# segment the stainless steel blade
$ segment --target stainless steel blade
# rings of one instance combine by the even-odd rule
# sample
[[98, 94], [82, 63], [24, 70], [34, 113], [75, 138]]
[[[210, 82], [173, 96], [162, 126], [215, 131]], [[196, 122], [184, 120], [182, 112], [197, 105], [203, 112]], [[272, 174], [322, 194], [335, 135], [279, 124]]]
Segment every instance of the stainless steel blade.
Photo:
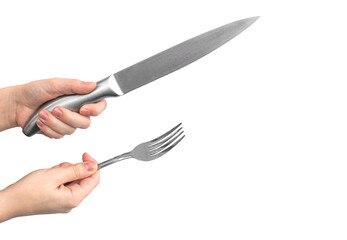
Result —
[[218, 48], [239, 34], [255, 22], [259, 17], [253, 17], [236, 21], [220, 27], [197, 36], [168, 49], [142, 61], [120, 71], [114, 74], [114, 76], [121, 90], [124, 94], [162, 77], [183, 67], [197, 60]]

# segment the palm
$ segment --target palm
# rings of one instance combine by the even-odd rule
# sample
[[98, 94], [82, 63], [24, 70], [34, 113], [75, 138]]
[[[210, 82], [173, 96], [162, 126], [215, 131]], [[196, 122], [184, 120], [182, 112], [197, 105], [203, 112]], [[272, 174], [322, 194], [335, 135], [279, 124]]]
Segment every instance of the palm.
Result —
[[21, 95], [21, 102], [18, 107], [16, 117], [16, 121], [19, 126], [23, 128], [25, 124], [33, 113], [44, 103], [59, 96], [59, 94], [53, 92], [51, 84], [48, 84], [41, 80], [42, 81], [37, 81], [27, 84], [22, 88]]

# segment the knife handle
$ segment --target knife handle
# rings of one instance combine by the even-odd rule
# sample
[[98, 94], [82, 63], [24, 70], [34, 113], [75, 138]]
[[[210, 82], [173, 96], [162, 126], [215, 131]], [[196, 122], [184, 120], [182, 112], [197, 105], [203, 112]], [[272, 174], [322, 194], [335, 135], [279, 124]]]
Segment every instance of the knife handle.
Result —
[[116, 97], [122, 95], [121, 91], [119, 91], [118, 85], [113, 75], [112, 75], [98, 82], [96, 88], [91, 92], [87, 94], [81, 95], [65, 95], [49, 101], [40, 106], [32, 115], [24, 126], [23, 131], [24, 134], [29, 137], [41, 131], [36, 124], [37, 119], [38, 121], [38, 113], [44, 109], [51, 112], [54, 108], [60, 106], [75, 112], [78, 112], [81, 107], [86, 104], [91, 103], [97, 102], [107, 97]]

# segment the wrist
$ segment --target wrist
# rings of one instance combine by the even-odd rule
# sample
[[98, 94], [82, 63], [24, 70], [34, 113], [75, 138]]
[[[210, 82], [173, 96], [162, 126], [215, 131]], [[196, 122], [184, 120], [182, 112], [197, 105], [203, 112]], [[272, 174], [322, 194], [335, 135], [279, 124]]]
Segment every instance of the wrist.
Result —
[[18, 86], [13, 86], [9, 87], [0, 89], [0, 131], [2, 131], [10, 128], [17, 127], [18, 125], [16, 121], [17, 103], [17, 92]]
[[17, 214], [16, 205], [14, 199], [9, 189], [6, 188], [6, 189], [0, 191], [0, 223], [8, 220], [17, 216], [18, 212]]

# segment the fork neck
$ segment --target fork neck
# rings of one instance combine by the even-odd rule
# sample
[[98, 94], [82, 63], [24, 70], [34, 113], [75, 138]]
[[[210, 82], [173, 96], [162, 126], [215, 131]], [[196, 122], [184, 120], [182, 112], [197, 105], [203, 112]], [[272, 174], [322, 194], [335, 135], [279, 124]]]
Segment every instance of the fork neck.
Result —
[[126, 153], [125, 153], [110, 159], [105, 161], [98, 164], [98, 169], [100, 169], [107, 166], [120, 161], [127, 159], [132, 158], [131, 154], [132, 153], [128, 152]]

